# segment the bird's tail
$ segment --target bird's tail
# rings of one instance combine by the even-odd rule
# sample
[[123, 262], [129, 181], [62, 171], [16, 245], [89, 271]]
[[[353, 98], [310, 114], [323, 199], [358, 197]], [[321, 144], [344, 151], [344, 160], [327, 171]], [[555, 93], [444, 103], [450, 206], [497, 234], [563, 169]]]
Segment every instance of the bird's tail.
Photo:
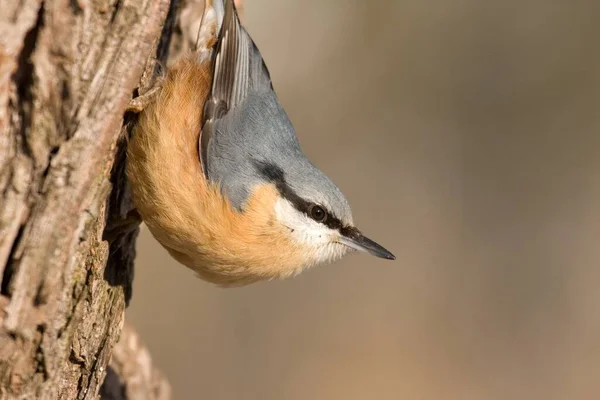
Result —
[[205, 0], [204, 10], [201, 21], [196, 43], [196, 48], [200, 61], [203, 61], [211, 57], [214, 45], [216, 43], [223, 20], [225, 7], [223, 2], [232, 0]]

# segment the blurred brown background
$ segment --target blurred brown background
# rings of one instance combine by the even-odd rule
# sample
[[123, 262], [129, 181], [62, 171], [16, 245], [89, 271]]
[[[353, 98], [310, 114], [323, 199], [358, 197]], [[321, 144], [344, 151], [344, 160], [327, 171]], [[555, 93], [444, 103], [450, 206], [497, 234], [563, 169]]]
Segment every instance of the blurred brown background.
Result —
[[195, 278], [192, 272], [173, 262], [145, 230], [140, 238], [133, 303], [126, 317], [139, 331], [172, 383], [176, 399], [268, 400], [407, 399], [600, 399], [600, 49], [599, 1], [351, 0], [248, 0], [245, 9], [245, 22], [267, 61], [278, 94], [298, 132], [304, 151], [345, 191], [361, 228], [396, 254], [399, 260], [390, 262], [355, 254], [336, 264], [311, 270], [292, 280], [266, 283], [239, 289], [218, 289]]

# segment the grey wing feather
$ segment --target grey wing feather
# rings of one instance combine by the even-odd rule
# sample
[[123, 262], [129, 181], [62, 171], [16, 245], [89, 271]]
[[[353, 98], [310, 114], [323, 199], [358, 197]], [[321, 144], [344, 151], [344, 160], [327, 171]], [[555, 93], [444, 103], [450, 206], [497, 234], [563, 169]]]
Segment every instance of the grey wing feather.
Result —
[[[199, 153], [205, 175], [208, 179], [208, 165], [211, 159], [209, 153], [213, 136], [218, 134], [218, 127], [223, 119], [245, 114], [241, 109], [245, 107], [244, 101], [253, 94], [265, 93], [273, 90], [269, 72], [258, 49], [249, 35], [242, 26], [238, 17], [233, 0], [226, 0], [223, 20], [213, 57], [213, 79], [211, 91], [205, 103], [203, 116], [201, 137], [199, 143]], [[237, 115], [231, 111], [238, 109]]]
[[211, 138], [215, 131], [215, 123], [230, 111], [240, 104], [247, 95], [249, 90], [250, 50], [253, 44], [247, 33], [241, 26], [234, 4], [233, 0], [227, 0], [225, 7], [225, 11], [213, 62], [213, 79], [211, 92], [204, 106], [202, 130], [199, 146], [199, 152], [204, 172], [207, 177], [208, 162], [209, 158], [208, 151]]
[[248, 88], [248, 38], [240, 24], [234, 4], [233, 0], [228, 0], [225, 9], [225, 13], [215, 55], [213, 82], [211, 95], [212, 99], [224, 101], [227, 105], [228, 109], [235, 107], [246, 95]]

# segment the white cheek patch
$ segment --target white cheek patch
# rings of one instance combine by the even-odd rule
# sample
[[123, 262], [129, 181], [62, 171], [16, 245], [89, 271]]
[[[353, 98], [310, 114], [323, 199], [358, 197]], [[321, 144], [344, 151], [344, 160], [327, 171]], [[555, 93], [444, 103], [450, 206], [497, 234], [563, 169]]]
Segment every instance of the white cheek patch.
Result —
[[284, 199], [278, 199], [275, 205], [276, 217], [280, 222], [291, 230], [291, 234], [300, 244], [307, 245], [317, 246], [329, 243], [333, 240], [336, 234], [333, 230], [311, 219], [307, 216], [294, 208], [290, 202]]
[[285, 226], [290, 229], [292, 238], [298, 242], [305, 251], [305, 267], [309, 267], [323, 263], [331, 262], [340, 258], [349, 252], [350, 248], [338, 242], [339, 233], [313, 220], [303, 213], [294, 208], [290, 202], [284, 199], [279, 199], [275, 204], [275, 211], [277, 219]]

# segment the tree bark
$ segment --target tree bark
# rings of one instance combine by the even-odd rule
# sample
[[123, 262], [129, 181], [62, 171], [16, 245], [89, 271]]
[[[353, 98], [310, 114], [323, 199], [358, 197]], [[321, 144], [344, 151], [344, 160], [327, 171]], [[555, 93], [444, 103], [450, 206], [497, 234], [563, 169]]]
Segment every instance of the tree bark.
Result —
[[[128, 127], [135, 122], [135, 114], [125, 112], [131, 98], [147, 91], [153, 83], [156, 58], [165, 63], [178, 2], [166, 0], [1, 0], [0, 5], [0, 310], [0, 398], [43, 399], [96, 399], [105, 378], [110, 359], [121, 332], [126, 304], [130, 300], [137, 229], [115, 236], [110, 244], [103, 238], [106, 222], [115, 226], [127, 217], [131, 205], [124, 175], [124, 149]], [[157, 389], [155, 397], [120, 397], [125, 398], [168, 398], [168, 385], [153, 370], [149, 362], [138, 364], [143, 374], [131, 373], [133, 363], [115, 357], [103, 393], [107, 398], [120, 381], [122, 395], [135, 394], [128, 384], [134, 376], [146, 378], [135, 381]], [[144, 350], [129, 338], [121, 343], [120, 357], [139, 361]], [[135, 334], [129, 331], [126, 338]]]

